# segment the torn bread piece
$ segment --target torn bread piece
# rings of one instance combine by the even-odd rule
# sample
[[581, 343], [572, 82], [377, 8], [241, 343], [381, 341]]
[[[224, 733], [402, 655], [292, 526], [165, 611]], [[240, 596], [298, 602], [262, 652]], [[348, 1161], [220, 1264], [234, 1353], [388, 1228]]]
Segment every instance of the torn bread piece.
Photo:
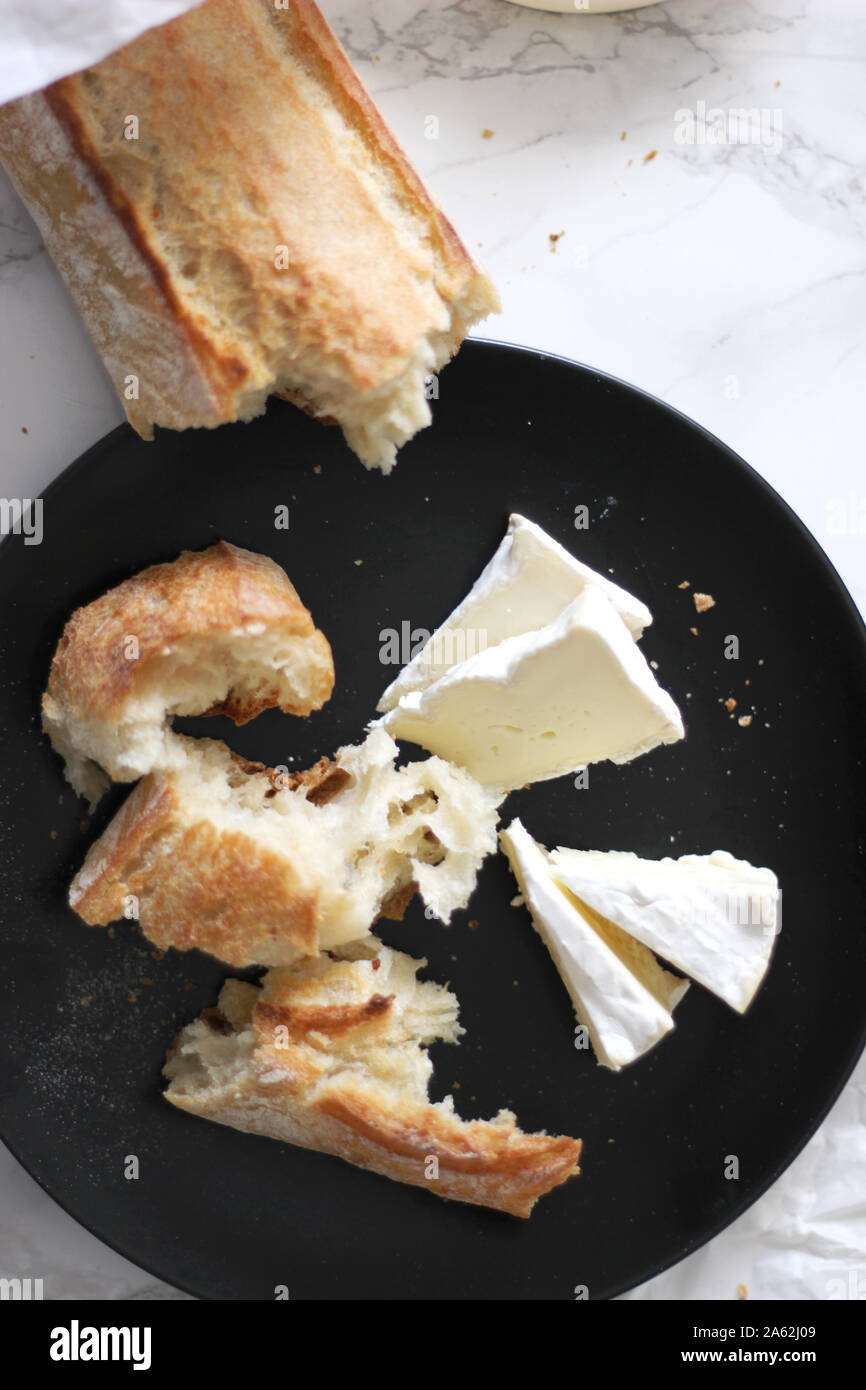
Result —
[[572, 1000], [579, 1023], [585, 1027], [599, 1064], [616, 1071], [640, 1058], [674, 1027], [673, 1010], [690, 985], [663, 969], [647, 948], [612, 924], [586, 908], [552, 878], [548, 853], [532, 839], [518, 819], [500, 834], [501, 845], [509, 859], [535, 927], [548, 948]]
[[496, 848], [497, 799], [462, 771], [434, 757], [395, 769], [397, 746], [382, 730], [375, 730], [361, 746], [344, 748], [306, 773], [289, 775], [244, 762], [218, 741], [177, 739], [182, 762], [166, 772], [152, 773], [139, 784], [89, 852], [69, 891], [70, 906], [90, 925], [105, 925], [123, 916], [137, 918], [145, 935], [160, 948], [198, 948], [236, 967], [289, 964], [299, 957], [366, 936], [378, 915], [399, 919], [417, 889], [431, 913], [445, 922], [470, 899], [482, 859]]
[[294, 715], [306, 715], [326, 703], [334, 686], [332, 651], [282, 568], [271, 559], [221, 541], [200, 552], [185, 551], [173, 562], [148, 567], [75, 612], [67, 623], [54, 656], [42, 704], [43, 728], [66, 764], [66, 776], [75, 789], [95, 804], [111, 780], [132, 781], [154, 769], [170, 767], [183, 756], [168, 727], [171, 716], [225, 714], [241, 725], [272, 706]]
[[723, 851], [650, 861], [626, 852], [582, 851], [560, 847], [550, 853], [550, 870], [559, 885], [579, 899], [583, 910], [601, 915], [742, 1013], [748, 1008], [768, 970], [778, 930], [779, 890], [777, 876], [768, 868], [758, 868]]
[[502, 1111], [491, 1121], [460, 1119], [450, 1098], [433, 1104], [427, 1094], [433, 1067], [425, 1047], [437, 1039], [456, 1043], [461, 1033], [457, 1000], [445, 987], [415, 978], [424, 963], [387, 948], [371, 937], [347, 959], [319, 956], [290, 968], [269, 970], [260, 987], [231, 979], [224, 984], [218, 1004], [181, 1031], [168, 1055], [166, 1099], [181, 1110], [236, 1128], [329, 1154], [392, 1179], [426, 1189], [440, 1197], [485, 1206], [526, 1218], [538, 1199], [577, 1174], [582, 1141], [563, 1136], [521, 1133], [511, 1112]]
[[596, 587], [607, 597], [636, 641], [653, 619], [649, 610], [641, 601], [576, 558], [535, 523], [515, 512], [510, 518], [504, 539], [469, 593], [383, 693], [377, 708], [382, 713], [394, 708], [403, 696], [426, 689], [460, 662], [503, 641], [547, 626], [588, 587]]
[[598, 587], [588, 586], [549, 626], [506, 639], [455, 666], [423, 691], [412, 691], [380, 720], [392, 737], [409, 740], [464, 767], [485, 786], [508, 789], [578, 771], [605, 758], [620, 764], [684, 736], [683, 720], [671, 696], [660, 687], [651, 669], [614, 606]]
[[432, 198], [378, 111], [313, 0], [208, 0], [169, 22], [152, 28], [105, 60], [0, 108], [0, 156], [71, 291], [133, 427], [147, 439], [156, 425], [182, 430], [254, 418], [274, 392], [341, 427], [349, 445], [367, 466], [391, 469], [398, 448], [431, 420], [429, 380], [456, 352], [472, 325], [500, 308], [497, 292]]

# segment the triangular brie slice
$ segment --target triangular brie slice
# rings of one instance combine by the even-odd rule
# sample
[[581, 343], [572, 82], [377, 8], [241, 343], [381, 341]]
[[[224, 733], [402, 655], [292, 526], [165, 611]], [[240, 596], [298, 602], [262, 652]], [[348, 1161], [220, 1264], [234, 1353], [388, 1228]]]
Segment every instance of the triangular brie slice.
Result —
[[514, 513], [500, 546], [469, 593], [385, 691], [377, 708], [384, 712], [394, 707], [401, 697], [427, 688], [459, 662], [506, 639], [542, 628], [550, 623], [589, 586], [604, 593], [636, 641], [653, 618], [642, 602], [574, 557], [536, 524]]
[[607, 853], [559, 848], [550, 854], [550, 869], [557, 881], [590, 910], [600, 914], [743, 1013], [766, 975], [778, 929], [778, 882], [772, 870], [756, 867], [721, 850], [705, 856], [687, 855], [677, 859], [648, 860], [631, 853]]
[[413, 742], [467, 769], [484, 786], [507, 790], [576, 771], [604, 758], [623, 763], [659, 745], [683, 738], [682, 718], [672, 698], [659, 686], [650, 667], [610, 601], [598, 588], [588, 587], [553, 622], [543, 629], [508, 638], [454, 667], [427, 689], [404, 696], [382, 721], [390, 736]]
[[672, 1010], [688, 988], [688, 983], [662, 970], [649, 951], [594, 914], [584, 911], [576, 900], [556, 884], [550, 873], [547, 854], [530, 836], [518, 819], [499, 835], [536, 928], [548, 948], [572, 1000], [579, 1023], [585, 1026], [599, 1063], [615, 1071], [638, 1059], [673, 1028]]

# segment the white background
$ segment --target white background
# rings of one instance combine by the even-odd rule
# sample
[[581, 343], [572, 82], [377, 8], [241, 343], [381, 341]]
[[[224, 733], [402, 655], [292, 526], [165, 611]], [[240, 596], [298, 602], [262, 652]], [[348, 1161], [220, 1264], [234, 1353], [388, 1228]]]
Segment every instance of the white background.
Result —
[[[549, 15], [495, 1], [327, 0], [322, 6], [394, 128], [473, 250], [487, 263], [503, 294], [504, 313], [480, 334], [558, 352], [632, 381], [679, 407], [740, 452], [792, 505], [827, 551], [861, 608], [866, 609], [866, 480], [863, 461], [866, 297], [864, 153], [866, 149], [866, 14], [860, 0], [680, 0], [619, 16]], [[707, 1248], [629, 1296], [645, 1298], [763, 1298], [866, 1297], [866, 1066], [862, 1064], [820, 1133], [768, 1195]], [[0, 494], [30, 497], [123, 417], [102, 369], [27, 216], [0, 174]], [[47, 1297], [176, 1297], [101, 1245], [62, 1213], [5, 1152], [0, 1152], [0, 1274], [44, 1276]], [[782, 127], [782, 147], [681, 145], [674, 140], [677, 111], [703, 101], [708, 108], [755, 107]]]

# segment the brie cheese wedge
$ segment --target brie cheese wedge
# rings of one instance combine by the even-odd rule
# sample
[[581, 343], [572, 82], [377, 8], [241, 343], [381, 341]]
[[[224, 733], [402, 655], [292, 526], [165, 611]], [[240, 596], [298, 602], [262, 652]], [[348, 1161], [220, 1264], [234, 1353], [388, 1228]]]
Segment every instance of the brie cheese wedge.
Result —
[[425, 690], [408, 693], [381, 721], [390, 735], [411, 741], [463, 767], [487, 788], [508, 789], [574, 772], [603, 759], [623, 763], [659, 745], [683, 738], [683, 722], [674, 701], [658, 684], [648, 664], [612, 603], [597, 586], [590, 585], [547, 627], [507, 638], [454, 667]]
[[507, 639], [547, 626], [589, 586], [605, 594], [636, 641], [653, 619], [647, 607], [636, 598], [577, 559], [537, 525], [518, 514], [511, 515], [506, 535], [470, 592], [384, 692], [377, 708], [381, 713], [394, 707], [402, 696], [425, 689], [460, 662]]
[[559, 848], [550, 854], [550, 870], [559, 884], [570, 892], [587, 908], [603, 916], [742, 1013], [748, 1008], [768, 969], [778, 929], [779, 890], [776, 875], [768, 868], [758, 868], [721, 850], [709, 855], [687, 855], [677, 859], [645, 860], [632, 853], [607, 853]]
[[673, 1028], [672, 1010], [688, 988], [688, 983], [664, 971], [648, 950], [615, 927], [582, 908], [576, 899], [558, 886], [551, 876], [547, 854], [530, 836], [518, 819], [500, 834], [500, 842], [509, 859], [535, 927], [548, 948], [572, 1000], [579, 1023], [585, 1027], [599, 1064], [618, 1071], [641, 1056]]

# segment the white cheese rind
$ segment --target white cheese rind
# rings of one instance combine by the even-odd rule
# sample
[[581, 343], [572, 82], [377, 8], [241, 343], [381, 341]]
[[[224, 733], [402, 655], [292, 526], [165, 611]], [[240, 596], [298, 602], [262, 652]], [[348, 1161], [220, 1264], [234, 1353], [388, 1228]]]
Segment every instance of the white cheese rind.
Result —
[[544, 629], [506, 639], [453, 668], [426, 690], [409, 693], [381, 721], [392, 736], [409, 740], [465, 768], [484, 785], [506, 790], [576, 771], [606, 758], [619, 763], [684, 736], [681, 716], [672, 698], [659, 686], [649, 666], [612, 605], [599, 590], [590, 586]]
[[768, 868], [758, 868], [721, 850], [705, 856], [687, 855], [677, 859], [645, 860], [632, 853], [581, 851], [559, 847], [550, 854], [550, 869], [556, 880], [579, 899], [739, 1011], [745, 1012], [766, 974], [777, 934], [779, 893], [777, 876]]
[[469, 593], [385, 691], [377, 707], [380, 712], [391, 710], [408, 693], [425, 689], [461, 661], [508, 638], [547, 626], [589, 586], [603, 592], [637, 641], [653, 617], [642, 602], [574, 557], [540, 527], [518, 514], [512, 514], [505, 537]]
[[[572, 1000], [578, 1021], [586, 1027], [599, 1064], [616, 1071], [640, 1058], [675, 1026], [671, 1013], [606, 944], [582, 914], [551, 878], [546, 854], [529, 835], [518, 819], [500, 834], [500, 842], [509, 859], [535, 927], [548, 948]], [[689, 985], [668, 975], [670, 1007], [680, 998]]]

